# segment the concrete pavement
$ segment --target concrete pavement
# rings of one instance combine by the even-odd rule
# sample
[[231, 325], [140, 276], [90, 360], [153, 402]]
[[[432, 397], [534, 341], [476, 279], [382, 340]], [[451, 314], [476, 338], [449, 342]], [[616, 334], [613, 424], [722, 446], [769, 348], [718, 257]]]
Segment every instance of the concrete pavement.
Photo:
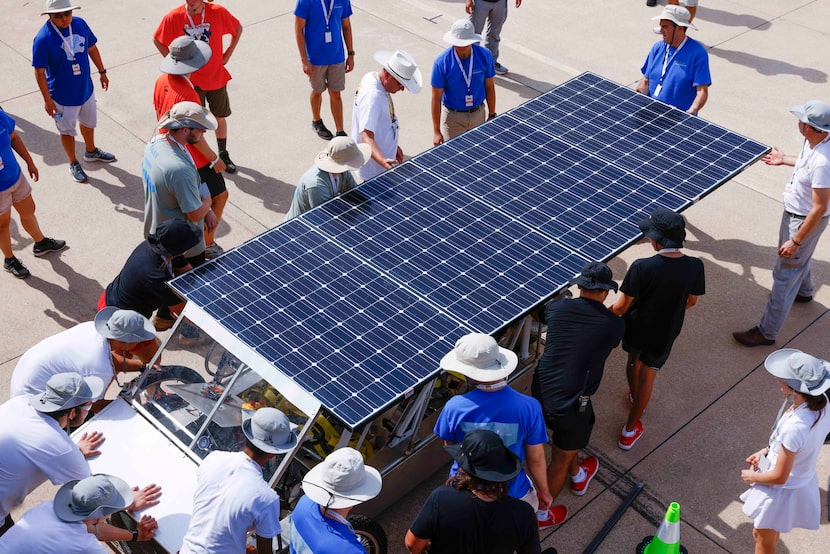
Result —
[[[688, 252], [705, 259], [708, 292], [691, 312], [670, 361], [657, 380], [654, 397], [644, 418], [646, 435], [629, 453], [617, 449], [616, 440], [627, 411], [623, 353], [612, 354], [596, 403], [598, 422], [589, 448], [601, 461], [601, 471], [585, 497], [561, 496], [573, 515], [543, 541], [563, 553], [581, 552], [636, 480], [645, 482], [645, 490], [602, 545], [599, 552], [631, 552], [645, 535], [653, 534], [670, 501], [681, 503], [681, 540], [691, 552], [748, 552], [752, 550], [751, 523], [742, 513], [737, 497], [745, 488], [739, 477], [746, 456], [765, 444], [780, 398], [775, 382], [761, 364], [773, 347], [746, 349], [734, 343], [730, 333], [757, 323], [771, 282], [782, 188], [792, 170], [756, 164], [685, 213], [689, 222]], [[44, 113], [31, 68], [31, 41], [43, 21], [40, 2], [1, 1], [6, 23], [0, 42], [3, 75], [0, 103], [12, 116], [42, 175], [33, 192], [44, 233], [68, 241], [69, 249], [40, 259], [32, 256], [31, 241], [16, 222], [11, 225], [15, 251], [33, 274], [23, 282], [2, 274], [4, 297], [0, 312], [0, 401], [8, 397], [8, 380], [18, 357], [38, 340], [93, 317], [97, 298], [141, 238], [143, 195], [139, 174], [141, 154], [155, 124], [150, 95], [160, 59], [150, 37], [159, 20], [175, 3], [158, 0], [82, 1], [79, 13], [95, 31], [111, 83], [107, 92], [96, 89], [100, 118], [95, 140], [119, 158], [114, 164], [85, 164], [91, 182], [73, 183], [51, 119]], [[227, 249], [283, 221], [296, 182], [325, 144], [311, 131], [307, 81], [301, 71], [293, 35], [293, 2], [225, 2], [246, 28], [228, 68], [235, 78], [228, 87], [234, 112], [229, 119], [229, 150], [240, 171], [226, 178], [231, 195], [217, 241]], [[795, 118], [786, 109], [813, 97], [829, 101], [826, 22], [830, 13], [830, 0], [750, 1], [703, 0], [691, 35], [709, 46], [713, 86], [701, 117], [792, 154], [800, 147]], [[526, 0], [519, 9], [512, 8], [502, 36], [500, 61], [512, 70], [506, 77], [497, 77], [497, 112], [502, 112], [588, 69], [621, 84], [634, 85], [648, 47], [659, 38], [650, 32], [660, 8], [647, 8], [644, 2]], [[363, 73], [376, 69], [370, 53], [380, 49], [404, 48], [416, 57], [427, 81], [433, 58], [445, 47], [440, 37], [463, 12], [462, 0], [353, 0], [356, 64], [344, 94], [346, 119], [351, 117], [351, 95]], [[816, 252], [812, 273], [819, 286], [814, 303], [794, 306], [776, 346], [801, 348], [823, 358], [830, 357], [827, 335], [830, 271], [830, 243], [826, 238]], [[419, 95], [395, 95], [404, 152], [415, 155], [431, 146], [428, 87]], [[390, 552], [402, 552], [402, 536], [430, 489], [443, 479], [437, 474], [380, 519], [390, 536]], [[830, 536], [825, 522], [819, 532], [793, 531], [783, 537], [778, 552], [821, 552]], [[619, 279], [632, 260], [650, 253], [640, 244], [610, 262]], [[830, 446], [819, 459], [823, 503], [826, 507], [826, 477], [830, 471]], [[52, 495], [46, 486], [26, 502], [26, 508]]]

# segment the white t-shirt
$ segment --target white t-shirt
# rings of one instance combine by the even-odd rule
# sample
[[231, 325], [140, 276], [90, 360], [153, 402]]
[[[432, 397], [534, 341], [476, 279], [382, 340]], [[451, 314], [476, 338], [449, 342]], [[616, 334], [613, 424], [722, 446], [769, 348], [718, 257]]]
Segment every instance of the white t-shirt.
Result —
[[812, 188], [830, 188], [830, 141], [825, 140], [814, 148], [810, 147], [809, 143], [805, 140], [804, 145], [797, 159], [791, 180], [786, 186], [783, 195], [784, 210], [805, 217], [813, 207]]
[[66, 522], [61, 520], [54, 514], [53, 501], [46, 501], [28, 510], [18, 522], [0, 538], [0, 554], [56, 554], [106, 554], [110, 552], [93, 535], [89, 533], [85, 522]]
[[276, 493], [263, 479], [261, 467], [243, 452], [232, 452], [214, 451], [204, 459], [198, 471], [197, 485], [193, 501], [193, 512], [188, 530], [184, 538], [180, 554], [244, 553], [247, 534], [252, 529], [260, 537], [271, 538], [280, 533], [280, 502]]
[[[361, 134], [364, 129], [374, 133], [374, 139], [384, 156], [388, 159], [395, 159], [398, 145], [398, 124], [391, 95], [383, 86], [377, 72], [370, 72], [363, 76], [356, 94], [353, 110], [351, 137], [358, 143], [362, 143]], [[371, 158], [363, 167], [355, 172], [364, 181], [386, 171], [383, 167]]]
[[13, 371], [10, 388], [11, 396], [42, 393], [46, 388], [47, 381], [55, 374], [67, 372], [74, 372], [84, 376], [99, 376], [106, 386], [114, 376], [111, 350], [108, 341], [95, 330], [94, 322], [85, 322], [43, 340], [26, 351], [21, 358]]
[[77, 446], [52, 417], [35, 411], [29, 404], [29, 395], [13, 397], [0, 406], [0, 519], [4, 518], [16, 506], [20, 504], [30, 492], [48, 479], [55, 485], [60, 485], [74, 479], [81, 479], [90, 475], [90, 468]]

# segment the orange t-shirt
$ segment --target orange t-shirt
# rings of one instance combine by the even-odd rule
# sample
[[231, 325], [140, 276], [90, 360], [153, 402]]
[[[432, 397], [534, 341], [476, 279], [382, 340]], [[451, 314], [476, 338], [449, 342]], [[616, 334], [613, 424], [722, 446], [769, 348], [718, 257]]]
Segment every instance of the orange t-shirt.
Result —
[[194, 85], [205, 91], [219, 90], [232, 78], [222, 62], [223, 56], [223, 36], [227, 34], [236, 36], [240, 23], [225, 7], [205, 2], [202, 13], [195, 16], [189, 17], [186, 11], [186, 6], [182, 5], [174, 9], [165, 15], [154, 34], [155, 39], [168, 46], [175, 38], [187, 34], [198, 40], [205, 40], [211, 46], [212, 55], [207, 64], [192, 74], [190, 78]]
[[[177, 75], [163, 74], [158, 77], [154, 87], [153, 102], [158, 121], [176, 104], [183, 101], [200, 102], [198, 94], [186, 77]], [[189, 144], [186, 146], [192, 157], [197, 168], [201, 168], [212, 161], [205, 156], [193, 146]], [[167, 130], [160, 130], [161, 134]]]

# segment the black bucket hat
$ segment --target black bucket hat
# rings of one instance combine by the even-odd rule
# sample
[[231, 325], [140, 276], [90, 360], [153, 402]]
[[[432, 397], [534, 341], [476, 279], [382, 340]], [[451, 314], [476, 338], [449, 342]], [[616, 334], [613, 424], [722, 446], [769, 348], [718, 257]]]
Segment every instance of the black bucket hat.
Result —
[[172, 219], [163, 222], [157, 226], [155, 231], [147, 236], [147, 240], [154, 252], [159, 255], [165, 257], [172, 257], [180, 255], [194, 247], [200, 242], [200, 237], [193, 227], [187, 222], [181, 219]]
[[466, 473], [483, 480], [493, 482], [508, 482], [521, 472], [522, 465], [520, 459], [505, 446], [499, 435], [492, 431], [481, 429], [477, 429], [467, 433], [461, 443], [443, 447]]
[[686, 237], [685, 226], [685, 219], [679, 214], [666, 208], [657, 208], [649, 217], [639, 222], [638, 226], [646, 238], [652, 239], [664, 247], [671, 248], [681, 248]]
[[611, 270], [605, 263], [599, 262], [590, 262], [582, 269], [581, 274], [570, 281], [571, 285], [577, 285], [583, 289], [592, 290], [611, 290], [618, 291], [618, 285], [613, 279], [613, 275]]

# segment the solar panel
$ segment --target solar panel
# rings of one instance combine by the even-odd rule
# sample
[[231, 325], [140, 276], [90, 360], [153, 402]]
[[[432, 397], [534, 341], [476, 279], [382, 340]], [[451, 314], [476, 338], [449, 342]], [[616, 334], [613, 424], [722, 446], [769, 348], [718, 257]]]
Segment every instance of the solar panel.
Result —
[[438, 361], [460, 335], [473, 331], [495, 333], [564, 287], [588, 260], [608, 260], [640, 237], [636, 222], [659, 206], [681, 211], [731, 178], [767, 151], [767, 147], [587, 72], [481, 126], [424, 153], [346, 193], [239, 246], [220, 257], [171, 282], [176, 291], [199, 306], [268, 361], [308, 391], [349, 428], [358, 427], [438, 371]]

